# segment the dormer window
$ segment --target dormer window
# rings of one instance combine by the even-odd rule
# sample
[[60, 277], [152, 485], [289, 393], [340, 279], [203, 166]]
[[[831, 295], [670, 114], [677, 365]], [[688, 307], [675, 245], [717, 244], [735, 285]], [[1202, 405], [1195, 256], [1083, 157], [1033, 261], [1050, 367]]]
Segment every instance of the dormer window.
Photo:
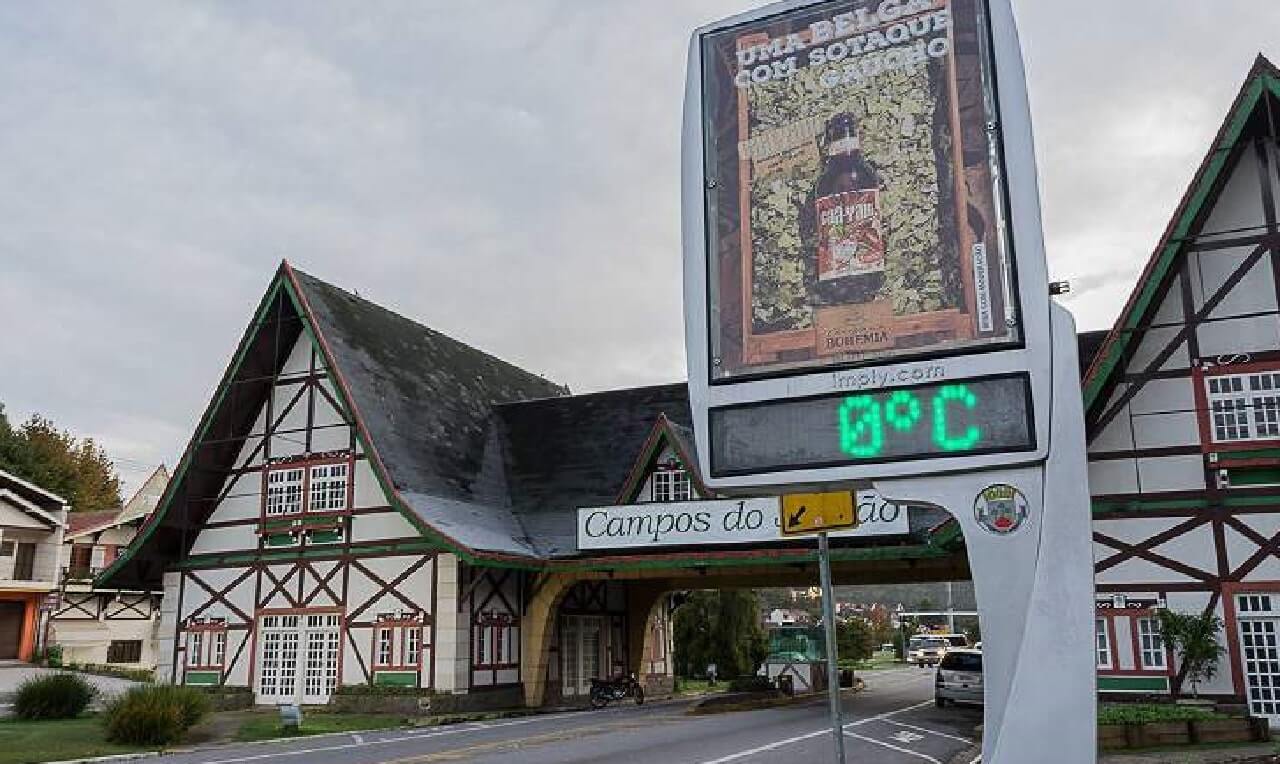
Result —
[[673, 461], [660, 466], [653, 474], [653, 501], [658, 502], [671, 502], [688, 501], [691, 496], [691, 486], [688, 472], [677, 462]]

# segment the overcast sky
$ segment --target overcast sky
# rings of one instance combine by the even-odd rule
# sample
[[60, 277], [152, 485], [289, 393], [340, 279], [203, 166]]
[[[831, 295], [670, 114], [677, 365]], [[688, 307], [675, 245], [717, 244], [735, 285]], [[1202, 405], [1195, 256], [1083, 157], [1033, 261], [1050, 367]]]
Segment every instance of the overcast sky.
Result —
[[[415, 0], [411, 2], [141, 2], [43, 3], [0, 1], [0, 398], [14, 421], [37, 411], [104, 444], [131, 486], [160, 460], [174, 465], [280, 259], [581, 392], [682, 379], [684, 362], [679, 277], [678, 142], [687, 34], [698, 24], [751, 7], [751, 0]], [[1074, 283], [1071, 305], [1082, 328], [1109, 327], [1258, 51], [1279, 58], [1280, 3], [1269, 0], [1140, 0], [1089, 4], [1017, 0], [1034, 119], [1051, 273]]]

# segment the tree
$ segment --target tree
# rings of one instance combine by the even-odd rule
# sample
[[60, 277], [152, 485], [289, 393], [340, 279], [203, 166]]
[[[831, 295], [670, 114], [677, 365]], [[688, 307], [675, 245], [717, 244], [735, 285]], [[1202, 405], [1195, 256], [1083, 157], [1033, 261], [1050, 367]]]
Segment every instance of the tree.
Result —
[[48, 419], [35, 415], [16, 429], [12, 427], [0, 405], [0, 468], [66, 499], [74, 511], [92, 511], [116, 509], [120, 506], [120, 482], [113, 465], [103, 449], [91, 438], [77, 439], [68, 431], [60, 430]]
[[729, 678], [753, 674], [767, 654], [767, 640], [759, 619], [759, 605], [754, 592], [744, 590], [696, 591], [676, 610], [674, 621], [675, 661], [677, 674], [686, 677], [703, 675], [708, 664], [716, 663], [718, 676]]
[[876, 647], [874, 632], [870, 622], [858, 616], [837, 624], [837, 645], [839, 660], [863, 661], [870, 658]]
[[1221, 657], [1225, 650], [1217, 641], [1217, 633], [1223, 629], [1222, 619], [1212, 612], [1197, 614], [1180, 613], [1163, 608], [1159, 612], [1159, 633], [1164, 643], [1174, 650], [1181, 662], [1183, 679], [1175, 682], [1171, 692], [1175, 698], [1180, 694], [1183, 682], [1191, 682], [1194, 697], [1198, 697], [1198, 683], [1212, 680], [1216, 674]]

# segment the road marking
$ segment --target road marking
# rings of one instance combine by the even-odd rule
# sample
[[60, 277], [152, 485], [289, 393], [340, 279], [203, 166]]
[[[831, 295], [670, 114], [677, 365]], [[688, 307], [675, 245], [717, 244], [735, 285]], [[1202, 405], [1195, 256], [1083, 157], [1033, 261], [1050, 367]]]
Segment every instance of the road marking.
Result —
[[849, 737], [865, 741], [909, 755], [924, 759], [935, 764], [942, 764], [941, 761], [931, 756], [904, 748], [882, 741], [862, 735], [857, 734], [846, 730], [844, 734]]
[[[951, 739], [957, 741], [971, 744], [974, 742], [972, 739], [947, 733], [932, 729], [911, 724], [885, 719], [886, 723], [929, 734]], [[974, 764], [973, 761], [968, 764]]]
[[919, 734], [906, 730], [902, 730], [889, 736], [895, 740], [902, 743], [907, 744], [918, 742], [925, 739], [924, 735]]
[[969, 764], [979, 764], [981, 761], [981, 754], [970, 761]]
[[471, 732], [476, 732], [526, 724], [571, 716], [575, 714], [557, 714], [503, 722], [491, 723], [475, 722], [474, 726], [451, 728], [442, 730], [400, 735], [395, 737], [381, 738], [360, 743], [350, 743], [284, 751], [277, 751], [266, 753], [205, 761], [200, 764], [238, 764], [245, 762], [350, 749], [365, 746], [390, 744]]
[[352, 737], [355, 743], [359, 744], [363, 744], [364, 740], [363, 736], [357, 733], [353, 733], [351, 737]]
[[[700, 764], [724, 764], [742, 759], [822, 735], [831, 733], [831, 728], [825, 728], [801, 735], [773, 742], [765, 745], [731, 754], [715, 759], [698, 763]], [[843, 725], [845, 730], [851, 727], [855, 727], [928, 705], [933, 701], [926, 701]]]

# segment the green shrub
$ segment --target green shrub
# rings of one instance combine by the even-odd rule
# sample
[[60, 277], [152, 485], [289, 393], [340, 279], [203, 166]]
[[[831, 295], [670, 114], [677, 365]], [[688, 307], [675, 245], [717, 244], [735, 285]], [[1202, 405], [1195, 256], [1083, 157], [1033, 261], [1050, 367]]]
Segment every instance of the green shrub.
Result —
[[97, 689], [81, 676], [66, 672], [30, 678], [22, 682], [17, 691], [14, 702], [14, 713], [22, 719], [57, 719], [74, 718], [84, 711], [97, 693]]
[[1138, 703], [1102, 704], [1098, 710], [1098, 724], [1133, 724], [1153, 722], [1171, 722], [1227, 718], [1209, 709], [1171, 704]]
[[46, 649], [45, 656], [45, 662], [50, 667], [57, 668], [63, 666], [63, 647], [58, 644], [53, 644]]
[[113, 742], [134, 745], [167, 745], [180, 741], [188, 729], [198, 723], [209, 710], [210, 702], [206, 693], [194, 688], [169, 685], [154, 685], [134, 688], [112, 700], [105, 709], [103, 716], [107, 739]]

